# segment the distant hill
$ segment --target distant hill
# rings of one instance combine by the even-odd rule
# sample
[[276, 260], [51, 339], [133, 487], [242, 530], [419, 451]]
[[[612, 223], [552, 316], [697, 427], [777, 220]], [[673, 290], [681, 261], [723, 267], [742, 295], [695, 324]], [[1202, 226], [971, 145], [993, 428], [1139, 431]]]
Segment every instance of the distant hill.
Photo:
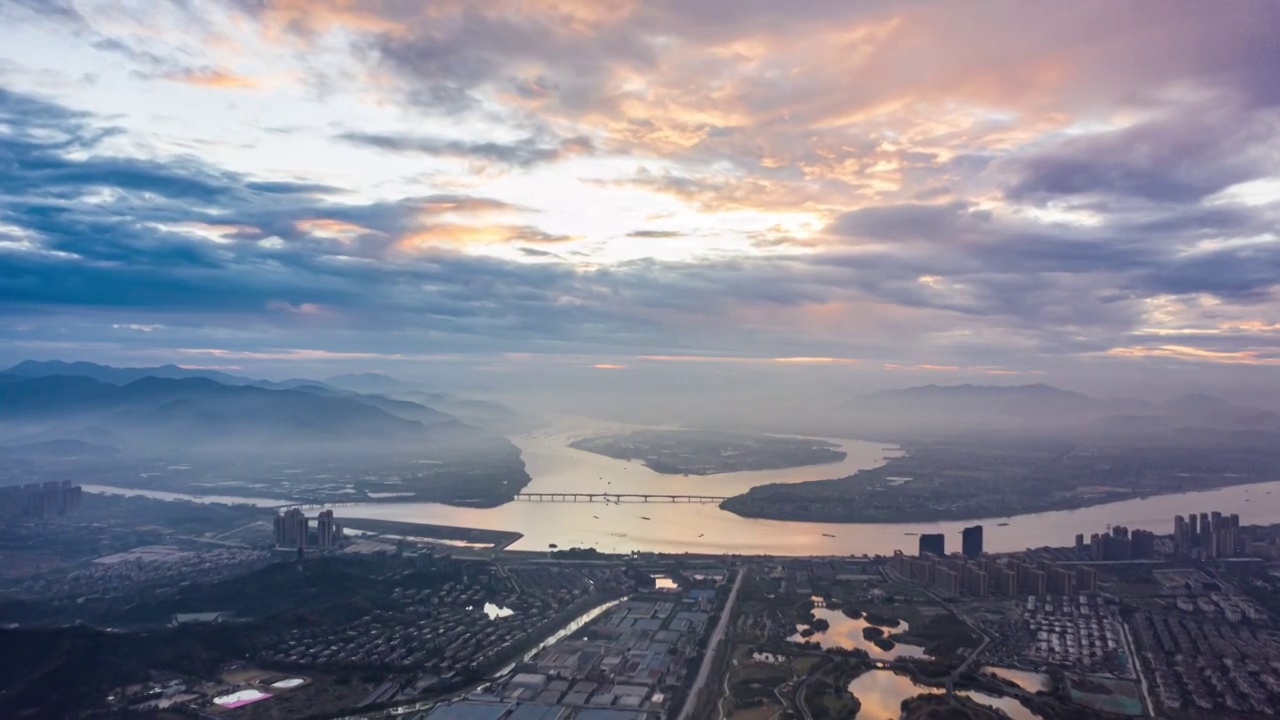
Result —
[[102, 428], [109, 432], [113, 445], [140, 452], [177, 451], [189, 453], [232, 451], [243, 455], [307, 455], [412, 453], [415, 448], [443, 444], [483, 447], [509, 443], [430, 408], [404, 401], [334, 396], [300, 390], [270, 390], [247, 385], [226, 385], [207, 378], [172, 379], [149, 376], [121, 386], [83, 377], [46, 376], [0, 384], [0, 422], [61, 439], [79, 439], [92, 435], [95, 442], [102, 442]]
[[1097, 435], [1142, 436], [1167, 435], [1192, 429], [1269, 431], [1280, 430], [1280, 415], [1255, 408], [1243, 407], [1210, 395], [1192, 394], [1161, 403], [1124, 399], [1101, 399], [1044, 384], [1002, 386], [965, 384], [948, 386], [931, 385], [875, 392], [854, 398], [840, 406], [839, 415], [857, 428], [874, 428], [887, 434], [960, 434], [988, 431], [1014, 431], [1021, 434], [1072, 432]]
[[170, 364], [160, 366], [123, 368], [81, 361], [67, 362], [58, 360], [44, 361], [27, 360], [0, 372], [0, 378], [18, 379], [55, 376], [84, 377], [115, 385], [125, 385], [144, 378], [185, 379], [196, 378], [207, 379], [225, 385], [250, 385], [267, 389], [292, 389], [300, 387], [325, 387], [324, 383], [317, 380], [297, 378], [280, 381], [272, 381], [230, 374], [219, 371], [199, 368], [187, 368]]
[[420, 386], [380, 373], [357, 373], [340, 375], [328, 378], [324, 383], [330, 386], [357, 392], [383, 394], [421, 390]]
[[123, 385], [148, 377], [172, 379], [203, 378], [230, 385], [245, 385], [255, 383], [253, 379], [229, 374], [213, 370], [184, 368], [173, 364], [153, 367], [122, 368], [81, 361], [67, 362], [58, 360], [42, 361], [26, 360], [6, 370], [0, 374], [29, 378], [55, 376], [87, 377], [104, 383]]
[[47, 441], [17, 445], [0, 446], [0, 456], [35, 458], [96, 458], [109, 457], [119, 454], [119, 448], [79, 440], [67, 439], [56, 439]]
[[514, 435], [527, 433], [544, 426], [547, 422], [541, 417], [522, 412], [503, 403], [493, 401], [462, 398], [445, 393], [406, 392], [399, 395], [405, 399], [425, 404], [454, 416], [466, 423], [505, 435]]
[[[469, 425], [502, 435], [527, 432], [543, 424], [539, 418], [527, 415], [501, 403], [460, 398], [446, 393], [425, 392], [418, 385], [379, 373], [340, 374], [326, 381], [304, 378], [270, 381], [205, 369], [185, 368], [173, 364], [153, 367], [121, 368], [87, 362], [42, 361], [26, 360], [0, 373], [0, 385], [29, 379], [55, 377], [92, 379], [105, 384], [123, 386], [147, 378], [209, 380], [222, 385], [277, 390], [295, 390], [325, 397], [344, 397], [381, 409], [394, 416], [434, 426], [455, 419]], [[103, 390], [82, 385], [68, 399], [89, 401]], [[37, 392], [61, 393], [46, 386]], [[60, 380], [58, 384], [69, 385], [68, 381]]]

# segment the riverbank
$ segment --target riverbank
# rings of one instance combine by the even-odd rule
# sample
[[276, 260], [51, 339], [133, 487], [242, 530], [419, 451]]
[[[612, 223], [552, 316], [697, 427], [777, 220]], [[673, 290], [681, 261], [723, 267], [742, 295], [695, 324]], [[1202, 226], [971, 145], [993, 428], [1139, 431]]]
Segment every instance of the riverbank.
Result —
[[569, 443], [569, 447], [623, 461], [638, 461], [654, 472], [666, 475], [706, 476], [730, 473], [781, 470], [844, 462], [848, 456], [837, 443], [812, 438], [699, 430], [645, 429], [627, 433], [580, 438]]
[[1252, 457], [1241, 460], [1236, 454], [1205, 452], [1188, 457], [1168, 449], [1104, 449], [1028, 443], [992, 445], [927, 445], [913, 447], [900, 457], [889, 458], [883, 465], [837, 479], [756, 486], [721, 503], [720, 508], [744, 518], [797, 522], [846, 523], [923, 523], [964, 521], [1083, 509], [1111, 503], [1272, 482], [1280, 475]]
[[523, 535], [517, 532], [471, 528], [404, 521], [381, 520], [340, 516], [338, 520], [343, 528], [386, 537], [416, 541], [435, 542], [459, 547], [504, 550], [521, 539]]

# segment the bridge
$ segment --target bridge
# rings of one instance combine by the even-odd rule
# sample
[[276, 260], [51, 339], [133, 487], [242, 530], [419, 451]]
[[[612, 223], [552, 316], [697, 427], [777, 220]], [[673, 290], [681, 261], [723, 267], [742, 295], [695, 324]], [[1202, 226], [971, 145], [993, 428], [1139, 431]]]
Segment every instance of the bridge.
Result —
[[658, 502], [681, 503], [720, 503], [729, 498], [721, 496], [695, 495], [615, 493], [541, 493], [519, 493], [514, 498], [519, 501], [540, 502], [568, 502], [641, 503]]

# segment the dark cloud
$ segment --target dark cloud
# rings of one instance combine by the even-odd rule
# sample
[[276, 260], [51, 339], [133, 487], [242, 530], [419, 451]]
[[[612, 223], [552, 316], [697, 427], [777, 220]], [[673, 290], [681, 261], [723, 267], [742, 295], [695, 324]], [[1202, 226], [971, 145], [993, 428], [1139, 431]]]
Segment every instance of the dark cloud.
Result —
[[627, 237], [638, 238], [667, 238], [683, 236], [685, 233], [676, 231], [658, 230], [651, 230], [645, 229], [643, 230], [638, 230], [627, 233]]
[[313, 183], [285, 181], [252, 181], [245, 183], [246, 189], [259, 192], [279, 194], [331, 194], [344, 193], [344, 189], [328, 185]]
[[590, 139], [584, 136], [561, 139], [557, 141], [542, 137], [528, 137], [510, 143], [494, 142], [476, 142], [417, 136], [348, 132], [337, 136], [347, 142], [396, 152], [492, 161], [514, 166], [525, 167], [553, 162], [567, 157], [592, 154], [596, 149]]
[[[144, 159], [103, 156], [96, 147], [103, 130], [97, 119], [33, 97], [0, 93], [1, 142], [7, 170], [0, 178], [0, 224], [18, 229], [25, 243], [0, 249], [0, 301], [7, 314], [142, 313], [166, 326], [233, 320], [314, 333], [414, 329], [455, 347], [519, 350], [544, 341], [574, 347], [658, 349], [696, 348], [798, 354], [885, 353], [885, 341], [925, 343], [918, 333], [966, 331], [929, 351], [979, 354], [1010, 346], [1068, 355], [1117, 347], [1145, 321], [1145, 302], [1153, 296], [1207, 294], [1246, 304], [1264, 299], [1280, 277], [1280, 256], [1270, 244], [1226, 244], [1189, 252], [1188, 247], [1224, 234], [1246, 234], [1275, 226], [1270, 208], [1133, 204], [1114, 198], [1093, 207], [1110, 221], [1094, 226], [1046, 223], [965, 203], [888, 205], [840, 213], [807, 253], [676, 262], [647, 259], [582, 269], [563, 262], [512, 262], [427, 247], [404, 250], [398, 240], [440, 231], [433, 214], [464, 212], [476, 217], [514, 208], [500, 201], [457, 194], [438, 194], [367, 204], [339, 203], [341, 188], [245, 177], [189, 158]], [[797, 332], [794, 313], [833, 303], [911, 313], [912, 322], [870, 337], [821, 340]], [[532, 226], [506, 227], [511, 242], [549, 243], [564, 239]], [[278, 308], [323, 308], [324, 314], [301, 326], [298, 313]], [[524, 245], [517, 250], [528, 258], [557, 259], [550, 251]], [[632, 237], [665, 237], [669, 231], [637, 230]], [[751, 307], [751, 323], [730, 321]]]
[[[1178, 323], [1152, 307], [1195, 305], [1187, 320], [1216, 311], [1262, 312], [1274, 306], [1280, 267], [1273, 237], [1277, 208], [1208, 201], [1225, 187], [1275, 174], [1280, 53], [1274, 39], [1280, 5], [1269, 0], [1169, 0], [1158, 13], [1132, 3], [1091, 0], [1045, 7], [1009, 2], [802, 2], [679, 0], [612, 5], [582, 2], [486, 4], [320, 0], [304, 3], [231, 0], [270, 30], [317, 42], [318, 54], [343, 42], [410, 113], [471, 114], [507, 124], [506, 139], [462, 140], [361, 131], [342, 134], [342, 141], [393, 152], [468, 159], [522, 170], [597, 151], [648, 165], [629, 179], [586, 180], [670, 194], [701, 211], [802, 212], [831, 222], [821, 234], [746, 233], [771, 255], [571, 265], [538, 246], [564, 239], [530, 225], [498, 226], [498, 234], [531, 262], [511, 262], [440, 249], [440, 237], [482, 228], [484, 213], [514, 209], [493, 199], [440, 195], [360, 204], [351, 193], [297, 179], [254, 179], [195, 158], [117, 158], [102, 152], [102, 136], [117, 131], [97, 119], [25, 96], [0, 95], [0, 225], [11, 236], [0, 248], [0, 296], [6, 312], [137, 313], [220, 327], [262, 324], [281, 334], [298, 321], [278, 308], [324, 307], [307, 337], [324, 338], [334, 328], [407, 331], [363, 334], [367, 343], [410, 335], [440, 346], [527, 349], [540, 343], [610, 347], [728, 349], [779, 354], [869, 352], [1045, 355], [1105, 351], [1152, 322]], [[135, 63], [141, 77], [236, 82], [198, 64], [195, 69], [79, 27], [95, 47]], [[67, 27], [82, 22], [71, 3], [20, 3]], [[661, 238], [677, 232], [640, 228], [628, 238]]]
[[1119, 130], [1069, 138], [1039, 151], [1007, 161], [1015, 177], [1006, 193], [1014, 200], [1049, 199], [1060, 196], [1094, 195], [1112, 198], [1127, 197], [1166, 203], [1192, 203], [1237, 183], [1265, 177], [1275, 170], [1276, 156], [1269, 148], [1280, 142], [1280, 116], [1270, 111], [1257, 112], [1238, 105], [1221, 105], [1215, 99], [1211, 107], [1173, 108], [1168, 116]]

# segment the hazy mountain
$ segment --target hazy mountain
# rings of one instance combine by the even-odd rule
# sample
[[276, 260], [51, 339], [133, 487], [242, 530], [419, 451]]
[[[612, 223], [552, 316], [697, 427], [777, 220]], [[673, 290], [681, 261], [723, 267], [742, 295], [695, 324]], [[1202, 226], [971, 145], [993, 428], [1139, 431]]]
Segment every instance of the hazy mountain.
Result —
[[248, 385], [268, 389], [295, 389], [303, 386], [320, 388], [327, 387], [320, 380], [296, 378], [279, 381], [272, 381], [229, 374], [220, 371], [195, 368], [185, 368], [171, 364], [151, 367], [122, 368], [81, 361], [67, 362], [58, 360], [46, 361], [27, 360], [1, 372], [0, 377], [18, 378], [23, 377], [29, 378], [55, 376], [76, 377], [85, 377], [116, 385], [124, 385], [148, 377], [171, 379], [182, 379], [199, 378], [211, 380], [221, 384], [239, 386]]
[[400, 395], [406, 399], [425, 404], [454, 416], [466, 423], [505, 435], [515, 435], [530, 432], [545, 425], [546, 421], [538, 416], [522, 412], [503, 403], [493, 401], [462, 398], [445, 393], [408, 392]]
[[381, 373], [359, 373], [339, 375], [326, 379], [325, 384], [338, 388], [363, 393], [386, 394], [421, 390], [418, 386]]
[[244, 385], [254, 383], [253, 379], [229, 374], [213, 370], [183, 368], [172, 364], [154, 367], [126, 368], [108, 366], [84, 361], [68, 362], [57, 360], [44, 361], [26, 360], [2, 372], [6, 375], [26, 377], [70, 376], [91, 378], [105, 383], [123, 385], [148, 377], [173, 379], [204, 378], [231, 385]]
[[1101, 399], [1047, 385], [986, 386], [965, 384], [952, 386], [931, 385], [870, 393], [846, 403], [841, 409], [841, 418], [860, 428], [878, 428], [892, 433], [955, 434], [983, 431], [1012, 431], [1025, 434], [1069, 432], [1083, 434], [1137, 437], [1166, 436], [1194, 429], [1268, 431], [1280, 429], [1280, 416], [1260, 409], [1239, 406], [1220, 398], [1202, 394], [1186, 395], [1160, 404], [1131, 399]]
[[[482, 448], [510, 445], [506, 440], [466, 425], [449, 415], [412, 403], [375, 398], [366, 401], [297, 390], [272, 390], [243, 385], [225, 385], [206, 378], [175, 379], [148, 377], [120, 386], [84, 377], [48, 376], [0, 384], [0, 424], [19, 437], [81, 438], [91, 435], [101, 443], [104, 428], [116, 446], [139, 452], [176, 451], [186, 453], [221, 451], [258, 455], [411, 453], [418, 448], [446, 443]], [[396, 409], [390, 413], [378, 404]]]
[[[459, 398], [447, 394], [421, 392], [418, 386], [378, 373], [340, 375], [325, 381], [302, 378], [274, 381], [250, 378], [211, 370], [182, 368], [174, 365], [134, 368], [120, 368], [88, 362], [38, 361], [28, 360], [0, 373], [0, 382], [52, 377], [66, 378], [55, 383], [65, 388], [73, 388], [71, 399], [89, 401], [103, 391], [84, 384], [77, 386], [69, 378], [85, 378], [112, 385], [123, 386], [147, 378], [178, 379], [204, 379], [226, 386], [258, 388], [272, 390], [295, 390], [319, 396], [348, 398], [385, 411], [394, 416], [431, 426], [456, 420], [500, 434], [513, 434], [527, 431], [539, 425], [539, 421], [500, 403]], [[43, 393], [56, 404], [61, 390], [47, 384], [43, 386], [29, 386], [25, 391]]]
[[58, 439], [46, 441], [19, 445], [0, 446], [0, 455], [35, 458], [46, 458], [50, 457], [65, 458], [80, 458], [109, 457], [119, 454], [119, 449], [115, 447], [70, 439]]

